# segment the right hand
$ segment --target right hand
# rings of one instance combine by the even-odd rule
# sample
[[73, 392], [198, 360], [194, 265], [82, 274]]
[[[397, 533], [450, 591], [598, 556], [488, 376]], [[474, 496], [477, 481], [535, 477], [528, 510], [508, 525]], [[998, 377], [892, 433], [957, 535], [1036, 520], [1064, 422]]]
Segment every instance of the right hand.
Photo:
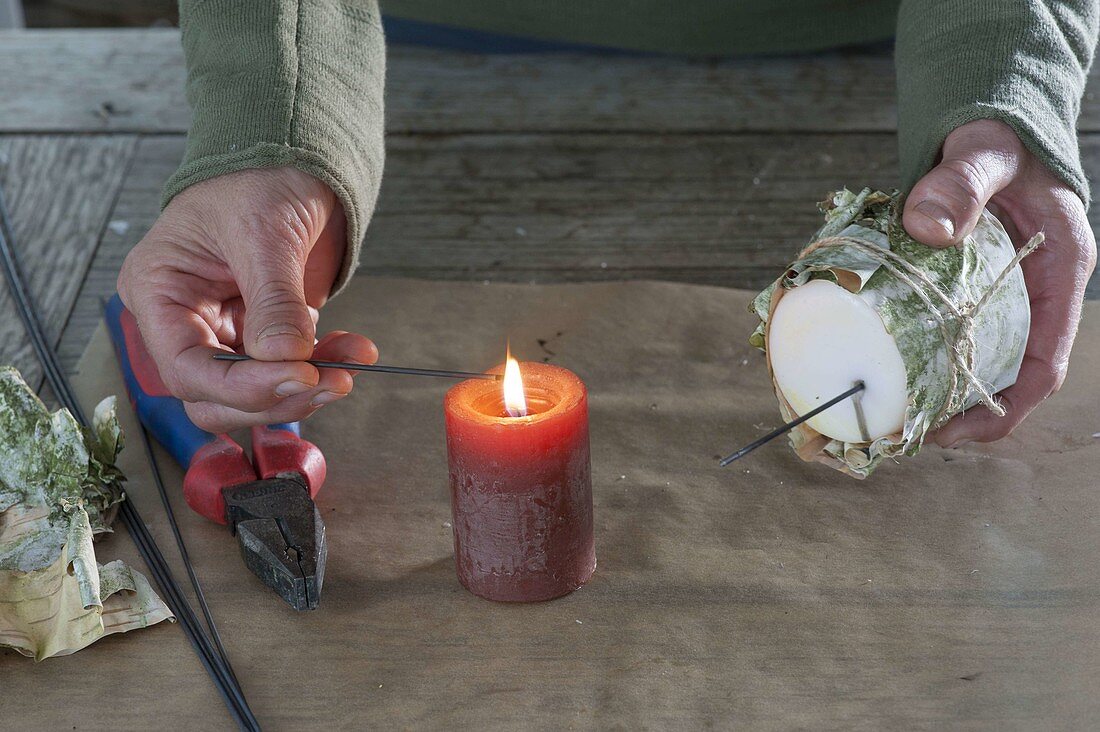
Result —
[[[291, 167], [240, 171], [197, 183], [177, 195], [125, 260], [117, 283], [120, 297], [136, 319], [147, 348], [167, 388], [184, 402], [189, 417], [201, 428], [218, 433], [247, 426], [297, 421], [350, 393], [353, 373], [338, 369], [319, 370], [303, 361], [308, 358], [374, 363], [379, 355], [373, 342], [360, 335], [334, 330], [315, 344], [316, 321], [342, 263], [346, 247], [345, 217], [339, 200], [323, 182]], [[218, 351], [241, 350], [256, 361], [226, 362], [211, 358]]]
[[1080, 321], [1085, 290], [1096, 263], [1096, 242], [1081, 199], [1024, 146], [1011, 127], [1001, 121], [975, 120], [955, 129], [944, 141], [941, 162], [918, 182], [906, 200], [903, 222], [910, 235], [929, 246], [943, 248], [959, 245], [974, 229], [984, 208], [990, 203], [1019, 248], [1036, 232], [1045, 232], [1046, 243], [1020, 263], [1031, 305], [1031, 326], [1017, 382], [996, 395], [1006, 412], [1002, 417], [980, 405], [953, 418], [931, 436], [943, 447], [958, 447], [970, 441], [987, 442], [1003, 438], [1019, 425], [1038, 405], [1060, 388], [1066, 377], [1070, 353]]

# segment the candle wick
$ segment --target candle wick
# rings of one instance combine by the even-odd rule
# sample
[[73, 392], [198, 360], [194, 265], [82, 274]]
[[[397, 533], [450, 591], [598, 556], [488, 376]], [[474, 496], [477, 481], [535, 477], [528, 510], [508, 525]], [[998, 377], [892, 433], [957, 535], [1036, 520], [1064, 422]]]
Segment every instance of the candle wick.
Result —
[[[775, 438], [787, 432], [844, 400], [855, 395], [865, 389], [864, 381], [857, 381], [854, 386], [820, 406], [772, 431], [732, 454], [720, 460], [719, 465], [724, 467], [737, 460]], [[866, 434], [865, 425], [861, 425], [861, 433]], [[862, 408], [857, 407], [857, 420]]]

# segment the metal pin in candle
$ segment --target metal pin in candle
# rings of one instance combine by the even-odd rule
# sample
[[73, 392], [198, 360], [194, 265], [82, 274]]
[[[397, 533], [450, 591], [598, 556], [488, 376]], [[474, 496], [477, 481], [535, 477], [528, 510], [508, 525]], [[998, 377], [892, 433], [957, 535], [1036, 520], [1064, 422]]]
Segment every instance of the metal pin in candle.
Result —
[[851, 398], [856, 412], [858, 425], [863, 439], [868, 442], [870, 438], [867, 432], [866, 421], [862, 406], [861, 393], [865, 388], [865, 381], [859, 380], [852, 387], [802, 416], [788, 422], [719, 461], [719, 466], [724, 467], [741, 458], [770, 441], [786, 433], [846, 399]]
[[562, 596], [587, 583], [595, 568], [587, 397], [585, 386], [575, 374], [559, 366], [515, 361], [509, 354], [505, 364], [489, 372], [504, 375], [503, 383], [469, 380], [456, 385], [445, 395], [445, 415], [456, 566], [459, 581], [476, 596], [499, 601], [540, 601]]

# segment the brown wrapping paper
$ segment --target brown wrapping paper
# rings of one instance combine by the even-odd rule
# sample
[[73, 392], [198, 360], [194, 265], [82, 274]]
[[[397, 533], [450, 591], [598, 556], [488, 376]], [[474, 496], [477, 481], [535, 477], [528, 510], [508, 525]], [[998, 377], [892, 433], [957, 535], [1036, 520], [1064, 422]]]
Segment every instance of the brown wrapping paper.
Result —
[[[378, 341], [384, 363], [479, 369], [502, 361], [506, 336], [521, 359], [549, 359], [579, 373], [590, 389], [593, 482], [599, 566], [591, 584], [560, 600], [536, 605], [493, 604], [462, 590], [453, 569], [441, 401], [448, 382], [400, 376], [360, 375], [356, 395], [323, 411], [303, 429], [328, 455], [330, 478], [317, 500], [329, 531], [329, 563], [320, 609], [297, 615], [248, 573], [228, 532], [188, 511], [179, 492], [181, 471], [159, 454], [191, 552], [239, 676], [259, 719], [268, 729], [489, 728], [911, 727], [962, 723], [970, 727], [1081, 728], [1100, 716], [1100, 531], [1100, 378], [1100, 304], [1089, 303], [1067, 384], [1013, 436], [994, 445], [945, 451], [932, 447], [861, 482], [799, 459], [779, 440], [725, 470], [714, 459], [779, 424], [779, 416], [762, 357], [744, 341], [755, 324], [746, 292], [658, 283], [528, 286], [360, 279], [324, 313], [322, 327], [362, 331]], [[226, 729], [230, 718], [178, 626], [165, 625], [105, 639], [73, 656], [34, 664], [10, 651], [0, 653], [0, 717], [10, 729], [130, 729], [165, 724], [182, 730]], [[131, 494], [169, 558], [177, 555], [137, 440], [122, 454]], [[77, 387], [87, 405], [123, 389], [102, 330], [82, 360]], [[143, 567], [124, 531], [104, 541], [104, 554]]]

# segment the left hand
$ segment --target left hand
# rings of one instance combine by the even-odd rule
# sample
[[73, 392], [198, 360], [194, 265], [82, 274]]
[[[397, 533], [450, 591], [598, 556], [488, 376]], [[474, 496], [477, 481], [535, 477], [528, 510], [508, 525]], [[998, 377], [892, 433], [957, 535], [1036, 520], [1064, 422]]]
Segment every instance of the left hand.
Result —
[[1070, 351], [1076, 335], [1086, 285], [1096, 265], [1096, 244], [1081, 198], [1027, 150], [1011, 128], [1000, 121], [978, 120], [956, 128], [943, 142], [942, 161], [916, 184], [906, 199], [902, 223], [913, 238], [932, 247], [955, 246], [974, 230], [983, 209], [989, 204], [1019, 247], [1040, 230], [1047, 236], [1044, 245], [1021, 262], [1031, 306], [1031, 329], [1017, 382], [997, 395], [1007, 413], [1001, 418], [979, 405], [953, 418], [931, 436], [943, 447], [956, 447], [971, 441], [990, 442], [1010, 434], [1041, 402], [1060, 388], [1067, 373]]

